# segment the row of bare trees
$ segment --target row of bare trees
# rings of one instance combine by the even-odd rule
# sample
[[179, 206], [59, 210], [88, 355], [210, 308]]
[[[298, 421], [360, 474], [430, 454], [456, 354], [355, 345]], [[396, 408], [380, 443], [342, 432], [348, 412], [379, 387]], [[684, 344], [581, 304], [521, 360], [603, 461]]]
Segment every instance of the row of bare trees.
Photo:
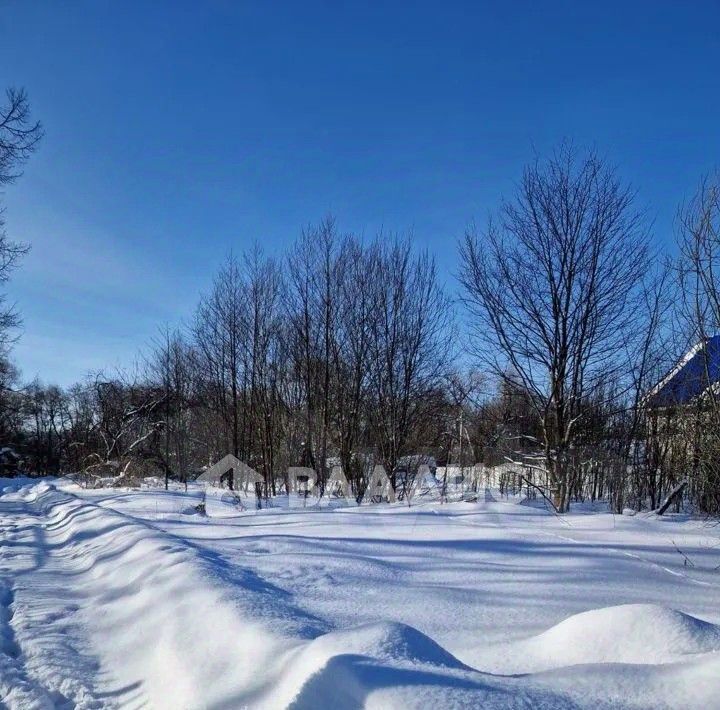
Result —
[[[283, 262], [265, 257], [256, 249], [238, 259], [231, 256], [222, 267], [211, 289], [202, 299], [185, 341], [186, 356], [192, 363], [185, 371], [196, 374], [190, 387], [204, 410], [217, 419], [213, 444], [214, 455], [228, 450], [257, 469], [271, 482], [276, 469], [299, 464], [315, 468], [323, 487], [330, 457], [339, 459], [351, 478], [360, 483], [364, 470], [360, 453], [380, 458], [391, 470], [410, 445], [418, 446], [450, 363], [449, 303], [438, 281], [433, 260], [425, 253], [414, 253], [410, 240], [381, 235], [367, 243], [353, 235], [340, 235], [333, 220], [306, 229]], [[167, 348], [161, 346], [154, 356], [157, 364], [166, 363]]]
[[272, 494], [278, 474], [295, 464], [314, 467], [323, 487], [333, 462], [340, 462], [357, 491], [362, 489], [370, 461], [382, 461], [392, 472], [402, 455], [432, 448], [443, 436], [446, 383], [452, 366], [450, 303], [439, 282], [431, 256], [414, 251], [410, 239], [382, 234], [370, 241], [339, 233], [332, 218], [305, 230], [284, 259], [267, 258], [258, 248], [227, 258], [185, 328], [160, 333], [137, 372], [111, 377], [97, 375], [65, 393], [53, 389], [63, 404], [49, 408], [51, 389], [28, 388], [23, 405], [39, 423], [33, 435], [39, 453], [41, 441], [65, 441], [38, 459], [37, 467], [79, 469], [98, 478], [115, 477], [122, 480], [155, 470], [168, 477], [186, 479], [228, 452], [261, 471]]

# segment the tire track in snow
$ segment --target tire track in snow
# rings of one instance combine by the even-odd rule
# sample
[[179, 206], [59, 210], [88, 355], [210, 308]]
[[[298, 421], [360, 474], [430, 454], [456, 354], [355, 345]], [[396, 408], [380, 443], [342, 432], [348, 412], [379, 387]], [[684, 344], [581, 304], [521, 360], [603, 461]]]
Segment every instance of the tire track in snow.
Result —
[[46, 539], [47, 518], [32, 511], [32, 500], [21, 493], [0, 497], [0, 517], [4, 523], [0, 559], [0, 706], [15, 710], [92, 710], [103, 707], [113, 707], [112, 701], [102, 701], [95, 696], [94, 685], [98, 664], [84, 649], [86, 640], [75, 618], [79, 605], [67, 602], [74, 594], [71, 585], [62, 584], [67, 563], [60, 549], [55, 549]]
[[[25, 667], [22, 651], [17, 641], [13, 623], [15, 612], [15, 594], [10, 581], [5, 575], [11, 570], [3, 563], [0, 570], [3, 575], [0, 579], [0, 707], [4, 708], [28, 710], [44, 710], [57, 707], [48, 692], [40, 685], [31, 680]], [[6, 551], [9, 540], [8, 528], [3, 529], [2, 563], [6, 562], [7, 556]]]

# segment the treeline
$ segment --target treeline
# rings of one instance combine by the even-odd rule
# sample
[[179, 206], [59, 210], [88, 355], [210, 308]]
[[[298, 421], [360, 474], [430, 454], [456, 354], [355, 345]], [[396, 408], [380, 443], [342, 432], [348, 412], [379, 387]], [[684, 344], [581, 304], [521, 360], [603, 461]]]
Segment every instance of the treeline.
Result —
[[35, 471], [84, 471], [88, 476], [132, 475], [156, 470], [184, 480], [229, 451], [262, 473], [272, 488], [275, 473], [295, 464], [309, 466], [326, 476], [328, 458], [336, 457], [355, 484], [361, 487], [368, 454], [392, 470], [406, 452], [436, 452], [445, 445], [448, 398], [447, 383], [453, 372], [451, 305], [439, 282], [432, 257], [413, 250], [410, 240], [382, 234], [367, 243], [353, 235], [340, 235], [332, 218], [315, 227], [307, 229], [283, 260], [266, 257], [256, 248], [238, 257], [230, 256], [220, 269], [209, 292], [202, 297], [188, 328], [162, 332], [144, 358], [144, 365], [130, 375], [94, 374], [87, 382], [64, 391], [34, 384], [15, 394], [11, 428], [23, 434], [21, 447]]
[[[227, 259], [183, 327], [161, 330], [133, 371], [94, 373], [70, 388], [20, 383], [8, 356], [17, 315], [11, 308], [1, 312], [0, 446], [16, 449], [26, 470], [39, 473], [72, 473], [89, 482], [128, 484], [150, 474], [185, 481], [228, 452], [263, 474], [267, 495], [276, 493], [289, 466], [312, 466], [323, 488], [333, 464], [340, 464], [358, 496], [374, 463], [382, 463], [394, 479], [423, 460], [446, 464], [504, 466], [529, 489], [543, 494], [562, 512], [576, 499], [609, 499], [614, 509], [653, 507], [686, 480], [682, 493], [697, 510], [720, 512], [720, 357], [703, 350], [700, 395], [656, 405], [653, 389], [689, 347], [720, 333], [720, 181], [705, 179], [696, 196], [679, 210], [677, 257], [659, 254], [646, 214], [637, 207], [635, 194], [602, 158], [563, 144], [547, 158], [527, 165], [517, 189], [482, 228], [472, 227], [460, 242], [459, 298], [449, 298], [430, 254], [415, 248], [412, 238], [382, 233], [369, 240], [341, 232], [332, 217], [304, 230], [287, 253], [273, 258], [255, 247]], [[41, 136], [22, 92], [9, 92], [0, 120], [0, 182], [11, 183]], [[8, 241], [0, 223], [0, 280], [5, 281], [25, 247]]]

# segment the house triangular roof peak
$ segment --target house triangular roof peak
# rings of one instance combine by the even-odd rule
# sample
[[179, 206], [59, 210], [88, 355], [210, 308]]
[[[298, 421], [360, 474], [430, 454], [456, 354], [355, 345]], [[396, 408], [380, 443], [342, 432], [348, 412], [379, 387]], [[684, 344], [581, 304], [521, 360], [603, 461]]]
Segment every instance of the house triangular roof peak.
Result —
[[697, 397], [706, 392], [708, 388], [720, 382], [720, 335], [714, 335], [703, 340], [692, 347], [678, 362], [672, 370], [649, 392], [646, 398], [647, 405], [651, 407], [666, 407], [687, 404]]

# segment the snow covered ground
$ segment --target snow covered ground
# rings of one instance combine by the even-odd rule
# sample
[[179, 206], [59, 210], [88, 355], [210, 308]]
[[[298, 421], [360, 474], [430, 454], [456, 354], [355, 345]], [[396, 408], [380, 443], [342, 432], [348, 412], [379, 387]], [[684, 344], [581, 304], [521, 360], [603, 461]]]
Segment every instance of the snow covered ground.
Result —
[[207, 497], [207, 517], [194, 512], [202, 490], [82, 490], [64, 481], [23, 482], [0, 480], [0, 706], [11, 708], [316, 708], [471, 707], [494, 708], [720, 708], [720, 529], [718, 525], [679, 517], [619, 516], [584, 510], [560, 518], [540, 508], [488, 493], [480, 503], [423, 503], [351, 507], [286, 507], [241, 511], [215, 491]]

